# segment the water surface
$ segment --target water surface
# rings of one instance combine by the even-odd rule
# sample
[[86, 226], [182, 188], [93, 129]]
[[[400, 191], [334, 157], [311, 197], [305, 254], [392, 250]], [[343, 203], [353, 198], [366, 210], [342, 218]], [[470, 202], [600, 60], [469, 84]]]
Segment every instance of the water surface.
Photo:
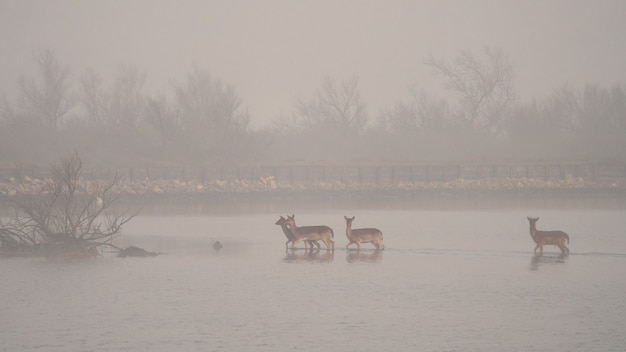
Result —
[[[296, 350], [319, 351], [591, 351], [622, 351], [626, 343], [626, 301], [623, 296], [626, 291], [626, 219], [622, 207], [546, 207], [524, 204], [501, 207], [350, 207], [342, 206], [260, 210], [213, 214], [203, 211], [147, 210], [128, 224], [117, 243], [167, 253], [153, 258], [118, 258], [109, 256], [87, 261], [64, 261], [48, 259], [2, 259], [0, 265], [0, 349], [10, 351], [119, 351], [128, 350], [275, 351]], [[286, 237], [275, 223], [279, 211], [295, 213], [298, 226], [325, 224], [335, 229], [335, 251], [285, 250]], [[538, 229], [561, 229], [571, 236], [571, 255], [561, 256], [556, 247], [546, 247], [543, 257], [534, 256], [526, 216], [539, 216]], [[356, 217], [353, 227], [378, 227], [384, 232], [385, 251], [375, 251], [371, 245], [364, 245], [362, 251], [346, 250], [344, 215]], [[217, 253], [211, 246], [218, 239], [225, 247]]]

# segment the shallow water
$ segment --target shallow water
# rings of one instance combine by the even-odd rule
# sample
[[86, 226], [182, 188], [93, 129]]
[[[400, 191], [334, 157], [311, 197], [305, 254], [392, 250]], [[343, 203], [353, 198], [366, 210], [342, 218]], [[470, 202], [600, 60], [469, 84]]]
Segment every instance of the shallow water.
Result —
[[[273, 351], [296, 350], [329, 351], [591, 351], [623, 351], [626, 344], [626, 301], [623, 296], [626, 291], [626, 219], [623, 208], [540, 208], [523, 206], [507, 207], [435, 209], [340, 207], [309, 209], [295, 214], [298, 226], [326, 224], [335, 230], [336, 251], [285, 250], [285, 237], [275, 222], [279, 215], [272, 211], [213, 215], [202, 212], [146, 212], [129, 223], [117, 243], [167, 253], [153, 258], [118, 258], [109, 256], [87, 261], [62, 261], [46, 259], [4, 259], [0, 261], [0, 349], [8, 351], [115, 351], [132, 350]], [[539, 216], [538, 229], [560, 229], [571, 235], [570, 255], [562, 257], [554, 246], [546, 247], [543, 257], [534, 256], [526, 216]], [[353, 227], [378, 227], [384, 232], [385, 251], [376, 251], [367, 243], [360, 252], [345, 249], [346, 241], [343, 215], [356, 216]], [[218, 239], [225, 247], [217, 253], [211, 246]]]

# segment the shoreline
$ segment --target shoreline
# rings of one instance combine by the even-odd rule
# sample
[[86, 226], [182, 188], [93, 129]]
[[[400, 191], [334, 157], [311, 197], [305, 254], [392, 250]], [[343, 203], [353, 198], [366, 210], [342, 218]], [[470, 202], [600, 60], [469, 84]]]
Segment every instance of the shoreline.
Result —
[[607, 189], [588, 189], [560, 190], [526, 192], [525, 190], [493, 191], [417, 191], [405, 193], [381, 191], [337, 194], [336, 192], [284, 192], [268, 194], [250, 193], [194, 194], [123, 195], [117, 206], [131, 208], [140, 208], [143, 215], [195, 214], [199, 215], [216, 214], [221, 215], [263, 213], [282, 214], [308, 212], [323, 212], [339, 210], [404, 210], [413, 209], [436, 210], [485, 210], [530, 208], [543, 209], [626, 209], [626, 190], [615, 191]]
[[[311, 182], [307, 184], [280, 183], [273, 179], [260, 179], [253, 180], [214, 181], [201, 183], [191, 181], [167, 180], [118, 181], [112, 191], [120, 196], [116, 206], [137, 208], [190, 208], [197, 207], [199, 212], [248, 211], [255, 212], [264, 209], [274, 212], [281, 212], [304, 208], [371, 207], [434, 207], [438, 208], [487, 207], [497, 208], [499, 204], [580, 207], [601, 207], [626, 208], [626, 185], [622, 179], [590, 182], [577, 178], [567, 178], [560, 180], [541, 180], [522, 178], [499, 178], [475, 180], [460, 179], [444, 182], [420, 182], [381, 186], [373, 184]], [[11, 201], [23, 194], [32, 195], [42, 191], [46, 180], [26, 178], [20, 181], [0, 182], [0, 208], [9, 209]], [[81, 180], [81, 188], [86, 192], [104, 181]]]

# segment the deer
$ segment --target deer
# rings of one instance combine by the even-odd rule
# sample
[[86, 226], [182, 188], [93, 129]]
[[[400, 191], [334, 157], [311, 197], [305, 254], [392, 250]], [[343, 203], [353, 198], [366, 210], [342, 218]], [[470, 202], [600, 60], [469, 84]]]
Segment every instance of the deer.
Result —
[[[286, 220], [283, 216], [279, 216], [281, 217], [275, 222], [275, 225], [280, 225], [284, 233], [288, 240], [287, 241], [285, 245], [286, 245], [286, 249], [288, 249], [288, 244], [296, 239], [291, 230], [287, 225], [287, 218]], [[312, 250], [313, 249], [313, 245], [317, 245], [317, 249], [320, 249], [320, 245], [317, 241], [311, 240], [308, 241], [304, 241], [305, 247], [307, 250], [309, 246]], [[293, 244], [292, 247], [293, 249]]]
[[366, 243], [370, 242], [378, 249], [384, 249], [385, 247], [382, 242], [383, 236], [382, 232], [376, 228], [372, 228], [352, 229], [352, 223], [355, 218], [354, 216], [349, 218], [344, 215], [344, 218], [346, 222], [346, 235], [349, 241], [349, 242], [346, 246], [346, 250], [354, 242], [357, 246], [357, 250], [360, 250], [360, 243]]
[[536, 223], [539, 219], [538, 217], [536, 218], [527, 217], [530, 224], [530, 234], [533, 240], [536, 244], [534, 251], [535, 255], [539, 248], [541, 256], [543, 253], [543, 245], [554, 245], [558, 246], [563, 255], [569, 253], [569, 248], [565, 244], [566, 241], [569, 245], [569, 238], [568, 234], [562, 231], [540, 231], [536, 229]]
[[295, 214], [287, 217], [286, 224], [294, 235], [295, 239], [292, 243], [292, 247], [300, 241], [314, 241], [321, 240], [326, 246], [327, 250], [334, 250], [334, 241], [331, 239], [334, 238], [334, 231], [329, 227], [325, 225], [311, 226], [307, 226], [297, 227], [295, 220]]

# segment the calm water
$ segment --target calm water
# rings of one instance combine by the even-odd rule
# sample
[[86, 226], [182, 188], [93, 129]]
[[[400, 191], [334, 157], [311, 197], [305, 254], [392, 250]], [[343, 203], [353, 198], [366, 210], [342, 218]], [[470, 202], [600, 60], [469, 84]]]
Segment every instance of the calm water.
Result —
[[[275, 223], [278, 211], [255, 211], [237, 215], [190, 212], [146, 211], [129, 223], [117, 244], [138, 246], [167, 254], [152, 258], [102, 258], [86, 261], [62, 261], [39, 259], [4, 259], [0, 261], [0, 351], [195, 351], [548, 351], [623, 351], [626, 347], [626, 218], [623, 208], [541, 207], [520, 205], [500, 207], [411, 208], [393, 207], [369, 211], [365, 206], [282, 210], [296, 213], [298, 226], [326, 224], [335, 230], [336, 251], [285, 250], [282, 231]], [[562, 258], [555, 247], [547, 247], [543, 257], [534, 256], [526, 216], [539, 216], [538, 229], [562, 229], [571, 235], [570, 255]], [[386, 251], [374, 251], [368, 243], [361, 252], [347, 251], [343, 215], [356, 216], [354, 227], [379, 227], [383, 232]], [[225, 247], [216, 253], [211, 246], [218, 239]]]

